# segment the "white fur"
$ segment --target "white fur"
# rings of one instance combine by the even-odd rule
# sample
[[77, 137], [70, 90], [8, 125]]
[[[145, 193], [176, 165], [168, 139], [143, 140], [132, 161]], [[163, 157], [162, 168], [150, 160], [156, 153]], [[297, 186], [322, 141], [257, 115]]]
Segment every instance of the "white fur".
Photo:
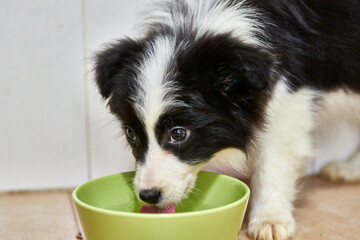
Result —
[[295, 222], [292, 214], [293, 208], [293, 204], [296, 194], [296, 181], [302, 173], [303, 168], [306, 162], [313, 154], [311, 135], [311, 131], [314, 125], [313, 116], [313, 100], [316, 95], [316, 93], [308, 89], [301, 89], [293, 93], [289, 92], [286, 86], [286, 79], [282, 78], [277, 84], [272, 97], [266, 110], [266, 118], [267, 126], [264, 132], [259, 133], [258, 157], [253, 166], [254, 172], [251, 182], [252, 188], [252, 206], [248, 231], [256, 239], [264, 240], [281, 239], [287, 239], [293, 235], [295, 231]]
[[205, 35], [227, 34], [228, 33], [235, 38], [239, 39], [243, 42], [251, 45], [266, 46], [267, 44], [255, 36], [258, 34], [265, 35], [259, 23], [260, 13], [253, 7], [246, 6], [243, 1], [228, 7], [226, 1], [216, 0], [180, 0], [176, 4], [172, 4], [173, 9], [182, 5], [180, 4], [186, 4], [188, 11], [185, 13], [179, 9], [171, 11], [169, 7], [169, 1], [159, 1], [152, 3], [148, 10], [144, 12], [145, 20], [142, 20], [139, 26], [143, 33], [145, 29], [151, 29], [151, 26], [158, 23], [169, 26], [173, 29], [177, 30], [185, 28], [190, 29], [196, 34], [196, 39]]
[[238, 149], [233, 148], [229, 148], [220, 151], [215, 154], [206, 165], [204, 168], [204, 170], [214, 171], [218, 173], [222, 173], [238, 178], [248, 178], [250, 175], [250, 170], [249, 168], [246, 154], [242, 151]]
[[[360, 96], [356, 94], [340, 90], [338, 91], [324, 94], [319, 113], [319, 122], [315, 136], [318, 150], [317, 155], [317, 165], [322, 166], [325, 161], [332, 161], [324, 166], [321, 170], [321, 174], [328, 177], [333, 180], [355, 181], [360, 179]], [[340, 135], [347, 130], [347, 136]]]

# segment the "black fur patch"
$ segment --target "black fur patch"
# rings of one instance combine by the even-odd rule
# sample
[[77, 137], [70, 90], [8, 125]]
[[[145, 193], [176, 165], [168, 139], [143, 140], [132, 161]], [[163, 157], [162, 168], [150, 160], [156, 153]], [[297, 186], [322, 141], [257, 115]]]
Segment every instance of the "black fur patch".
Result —
[[277, 56], [278, 64], [278, 72], [287, 77], [289, 86], [295, 91], [302, 87], [308, 87], [323, 91], [332, 91], [340, 88], [353, 91], [360, 93], [360, 1], [354, 0], [337, 1], [333, 0], [326, 1], [308, 0], [299, 1], [295, 0], [286, 1], [282, 0], [261, 0], [257, 1], [251, 1], [259, 7], [266, 17], [263, 23], [267, 30], [269, 40], [274, 48], [271, 51]]
[[129, 81], [130, 79], [126, 77], [136, 74], [134, 66], [140, 63], [141, 59], [143, 55], [145, 45], [145, 41], [137, 41], [129, 38], [125, 38], [127, 39], [120, 40], [106, 47], [106, 49], [100, 52], [96, 56], [95, 63], [95, 79], [100, 91], [101, 95], [105, 98], [107, 98], [113, 93], [114, 89], [118, 89], [119, 83], [123, 81]]

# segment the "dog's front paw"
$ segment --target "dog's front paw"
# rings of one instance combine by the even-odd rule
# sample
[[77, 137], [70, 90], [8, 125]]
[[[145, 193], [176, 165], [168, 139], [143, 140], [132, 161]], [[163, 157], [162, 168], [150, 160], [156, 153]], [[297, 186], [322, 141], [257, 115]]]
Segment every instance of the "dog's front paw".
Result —
[[270, 219], [268, 220], [264, 219], [260, 220], [256, 219], [251, 220], [248, 227], [248, 235], [256, 240], [287, 240], [294, 236], [295, 230], [295, 222], [293, 218], [289, 219]]

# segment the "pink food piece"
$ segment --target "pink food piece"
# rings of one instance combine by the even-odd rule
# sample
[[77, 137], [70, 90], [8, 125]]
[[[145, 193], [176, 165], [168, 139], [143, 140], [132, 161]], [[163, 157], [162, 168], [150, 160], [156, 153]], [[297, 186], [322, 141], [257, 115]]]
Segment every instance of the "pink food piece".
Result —
[[156, 207], [142, 206], [140, 209], [140, 213], [167, 213], [165, 214], [171, 213], [175, 213], [175, 210], [176, 206], [174, 205], [171, 206], [167, 208], [164, 208], [164, 209]]

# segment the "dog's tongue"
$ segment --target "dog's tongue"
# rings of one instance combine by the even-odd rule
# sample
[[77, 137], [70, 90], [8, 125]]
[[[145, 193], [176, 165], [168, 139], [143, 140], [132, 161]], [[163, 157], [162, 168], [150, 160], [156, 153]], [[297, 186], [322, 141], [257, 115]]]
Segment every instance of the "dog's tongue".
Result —
[[163, 208], [154, 207], [142, 206], [140, 209], [140, 213], [175, 213], [175, 207], [177, 206], [173, 205], [167, 208], [161, 209]]

